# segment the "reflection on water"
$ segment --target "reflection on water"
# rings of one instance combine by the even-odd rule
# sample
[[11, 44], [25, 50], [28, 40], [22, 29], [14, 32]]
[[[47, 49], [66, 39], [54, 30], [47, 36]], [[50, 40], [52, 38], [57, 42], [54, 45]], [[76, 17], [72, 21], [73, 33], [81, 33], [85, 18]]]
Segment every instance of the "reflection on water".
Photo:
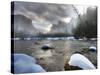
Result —
[[[63, 71], [64, 69], [65, 60], [66, 61], [68, 61], [73, 52], [78, 51], [80, 51], [84, 49], [82, 48], [87, 48], [92, 45], [96, 45], [96, 42], [90, 43], [91, 42], [81, 41], [77, 41], [73, 40], [75, 41], [61, 40], [55, 40], [57, 41], [53, 40], [17, 40], [15, 41], [14, 42], [14, 52], [17, 53], [24, 53], [30, 55], [34, 57], [38, 60], [39, 64], [40, 64], [46, 69], [44, 70], [51, 71]], [[93, 62], [91, 63], [97, 64], [97, 55], [95, 54], [89, 53], [85, 53], [85, 55]], [[47, 44], [52, 47], [54, 47], [54, 49], [50, 49], [46, 51], [45, 51], [40, 48], [44, 45]]]

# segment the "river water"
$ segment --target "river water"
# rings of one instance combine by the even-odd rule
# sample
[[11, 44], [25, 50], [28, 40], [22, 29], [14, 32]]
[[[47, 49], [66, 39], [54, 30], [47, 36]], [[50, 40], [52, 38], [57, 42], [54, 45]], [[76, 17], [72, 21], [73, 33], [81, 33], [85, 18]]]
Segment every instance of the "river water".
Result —
[[[97, 66], [97, 53], [93, 53], [88, 51], [89, 50], [84, 50], [86, 47], [86, 49], [90, 46], [94, 45], [94, 46], [98, 45], [96, 43], [96, 41], [86, 41], [70, 40], [17, 40], [15, 41], [14, 42], [14, 53], [24, 53], [36, 58], [38, 62], [45, 70], [50, 72], [51, 71], [62, 71], [64, 70], [64, 66], [65, 62], [68, 62], [70, 58], [70, 57], [74, 52], [79, 51], [83, 52], [84, 55], [96, 66]], [[41, 49], [42, 46], [46, 44], [50, 46], [55, 48], [54, 49], [45, 51]]]

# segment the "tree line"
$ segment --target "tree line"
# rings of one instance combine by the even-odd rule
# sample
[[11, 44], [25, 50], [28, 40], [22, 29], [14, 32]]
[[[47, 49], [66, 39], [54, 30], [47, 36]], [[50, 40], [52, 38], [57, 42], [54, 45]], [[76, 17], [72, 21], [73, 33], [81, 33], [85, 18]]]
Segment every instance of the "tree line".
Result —
[[86, 13], [82, 15], [78, 14], [79, 17], [78, 18], [77, 27], [73, 29], [73, 33], [76, 38], [84, 38], [82, 37], [91, 38], [97, 38], [97, 7], [89, 7], [88, 6], [87, 11]]

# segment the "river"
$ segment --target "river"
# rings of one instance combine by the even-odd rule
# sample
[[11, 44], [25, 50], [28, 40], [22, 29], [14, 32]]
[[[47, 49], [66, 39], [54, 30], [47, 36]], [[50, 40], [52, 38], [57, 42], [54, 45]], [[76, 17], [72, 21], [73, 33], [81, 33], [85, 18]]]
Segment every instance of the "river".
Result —
[[[14, 53], [24, 53], [29, 55], [35, 57], [40, 65], [42, 65], [45, 70], [50, 72], [51, 71], [62, 71], [64, 70], [64, 66], [65, 62], [68, 62], [70, 58], [70, 57], [74, 52], [78, 51], [83, 52], [83, 53], [97, 68], [97, 53], [93, 53], [88, 51], [87, 49], [88, 47], [93, 45], [96, 46], [97, 44], [97, 42], [95, 41], [86, 41], [70, 40], [17, 40], [15, 41], [14, 42]], [[45, 51], [40, 48], [44, 45], [46, 44], [50, 46], [55, 48], [54, 49]]]

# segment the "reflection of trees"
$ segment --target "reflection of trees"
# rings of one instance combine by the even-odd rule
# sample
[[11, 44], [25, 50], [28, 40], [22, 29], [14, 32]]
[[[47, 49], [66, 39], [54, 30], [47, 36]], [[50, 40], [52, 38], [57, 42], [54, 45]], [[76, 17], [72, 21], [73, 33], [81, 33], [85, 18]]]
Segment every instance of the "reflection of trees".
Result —
[[[86, 14], [80, 15], [79, 14], [78, 24], [76, 28], [74, 29], [73, 30], [74, 35], [77, 37], [83, 37], [92, 38], [96, 38], [97, 36], [97, 8], [96, 7], [92, 8], [93, 7], [88, 7], [87, 10]], [[76, 9], [76, 11], [77, 11], [77, 10]], [[78, 13], [77, 12], [77, 14], [78, 14]]]

